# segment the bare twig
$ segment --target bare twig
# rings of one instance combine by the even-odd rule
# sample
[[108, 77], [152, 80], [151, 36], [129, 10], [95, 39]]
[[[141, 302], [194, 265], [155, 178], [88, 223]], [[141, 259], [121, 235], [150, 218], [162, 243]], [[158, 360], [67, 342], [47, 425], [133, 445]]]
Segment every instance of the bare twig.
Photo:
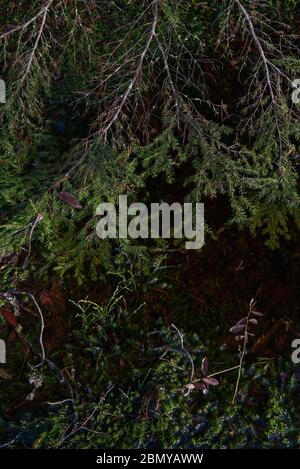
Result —
[[43, 341], [43, 335], [45, 326], [44, 319], [42, 311], [33, 294], [29, 293], [24, 293], [22, 294], [26, 294], [30, 297], [39, 313], [40, 317], [41, 325], [39, 338], [40, 346], [41, 346], [42, 360], [39, 366], [42, 366], [44, 362], [46, 357], [45, 355], [45, 351]]
[[[9, 38], [12, 35], [17, 32], [21, 32], [20, 35], [21, 36], [24, 31], [30, 26], [38, 21], [42, 17], [41, 23], [32, 49], [29, 55], [26, 67], [19, 84], [19, 88], [21, 87], [29, 74], [39, 45], [45, 28], [47, 16], [52, 5], [55, 0], [49, 0], [40, 11], [30, 19], [24, 23], [13, 28], [5, 32], [0, 35], [0, 40]], [[19, 41], [20, 43], [20, 37]]]
[[43, 336], [45, 325], [43, 314], [40, 307], [33, 294], [28, 292], [22, 292], [15, 290], [9, 290], [11, 291], [4, 292], [0, 292], [0, 296], [9, 302], [15, 307], [16, 296], [27, 296], [31, 299], [35, 306], [39, 314], [40, 318], [41, 325], [40, 330], [39, 341], [41, 349], [41, 363], [37, 366], [42, 366], [44, 362], [46, 359], [45, 350], [43, 342]]
[[45, 402], [45, 404], [52, 406], [62, 405], [62, 404], [70, 402], [73, 403], [73, 399], [65, 399], [63, 400], [54, 402], [48, 401]]
[[43, 219], [43, 215], [42, 214], [38, 214], [33, 223], [30, 232], [29, 237], [28, 248], [28, 252], [25, 260], [23, 264], [23, 271], [26, 267], [26, 266], [31, 254], [32, 244], [32, 239], [35, 228], [38, 223]]
[[19, 433], [16, 437], [6, 443], [5, 443], [1, 445], [0, 444], [0, 449], [6, 448], [15, 443], [18, 438], [18, 436], [21, 434]]
[[72, 431], [60, 440], [55, 447], [56, 448], [60, 447], [64, 442], [72, 437], [76, 434], [81, 431], [86, 431], [98, 434], [104, 434], [101, 432], [97, 432], [90, 429], [86, 427], [87, 424], [92, 418], [95, 414], [99, 408], [99, 404], [100, 406], [105, 400], [108, 394], [112, 391], [115, 386], [113, 384], [104, 395], [105, 396], [102, 396], [90, 415], [78, 426]]
[[[236, 366], [231, 367], [218, 372], [217, 372], [207, 375], [207, 378], [215, 377], [228, 372], [231, 371], [235, 370], [235, 369], [239, 368], [240, 365], [236, 365]], [[201, 378], [198, 379], [193, 381], [193, 383], [198, 382], [203, 380], [202, 376]]]
[[248, 314], [246, 320], [244, 331], [243, 343], [242, 350], [240, 354], [240, 359], [238, 367], [238, 375], [237, 379], [234, 393], [232, 401], [232, 404], [236, 403], [235, 402], [239, 387], [243, 363], [247, 345], [249, 337], [248, 331], [249, 321], [255, 304], [255, 300], [253, 299], [250, 301]]
[[160, 358], [162, 359], [169, 352], [178, 352], [185, 356], [189, 361], [191, 365], [190, 380], [191, 383], [194, 380], [195, 370], [194, 362], [192, 357], [189, 352], [185, 349], [184, 344], [184, 336], [174, 324], [171, 324], [171, 326], [176, 332], [177, 333], [180, 340], [180, 349], [178, 350], [174, 348], [168, 347], [166, 349], [162, 356]]
[[44, 29], [46, 21], [47, 16], [50, 8], [53, 2], [53, 0], [49, 0], [45, 7], [44, 7], [42, 15], [42, 20], [36, 40], [33, 48], [30, 54], [26, 68], [25, 72], [22, 77], [21, 80], [20, 84], [21, 86], [27, 77], [30, 71], [32, 64], [34, 58], [41, 39]]
[[50, 7], [53, 2], [53, 0], [48, 0], [47, 4], [34, 16], [31, 18], [26, 22], [11, 29], [0, 35], [0, 40], [5, 39], [14, 33], [20, 31], [24, 31], [29, 26], [38, 20], [40, 16], [41, 16], [45, 15], [45, 11], [47, 13]]
[[174, 83], [173, 82], [169, 67], [167, 58], [164, 47], [162, 45], [156, 34], [155, 38], [159, 48], [164, 65], [168, 80], [172, 95], [173, 98], [177, 116], [179, 115], [180, 108], [179, 107], [177, 94]]

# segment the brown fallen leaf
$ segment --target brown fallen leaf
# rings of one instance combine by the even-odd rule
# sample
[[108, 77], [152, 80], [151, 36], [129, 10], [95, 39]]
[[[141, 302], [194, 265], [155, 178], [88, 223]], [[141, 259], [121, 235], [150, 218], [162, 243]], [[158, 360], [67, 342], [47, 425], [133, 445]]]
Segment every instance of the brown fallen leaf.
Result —
[[63, 314], [66, 309], [66, 301], [65, 296], [60, 284], [59, 279], [55, 278], [51, 286], [50, 290], [43, 290], [40, 294], [39, 300], [42, 306], [48, 306], [50, 310], [58, 314]]
[[288, 321], [280, 320], [273, 324], [267, 332], [259, 336], [255, 342], [252, 347], [251, 352], [255, 354], [259, 354], [270, 357], [275, 357], [279, 355], [289, 349], [293, 338], [293, 334], [290, 329]]
[[73, 208], [78, 209], [82, 209], [82, 206], [78, 200], [71, 194], [67, 192], [58, 192], [57, 195], [62, 201]]
[[1, 312], [2, 315], [8, 324], [16, 328], [19, 325], [17, 320], [13, 312], [8, 310], [5, 310]]
[[8, 372], [2, 368], [0, 368], [0, 378], [2, 378], [6, 380], [10, 380], [12, 379], [12, 375]]

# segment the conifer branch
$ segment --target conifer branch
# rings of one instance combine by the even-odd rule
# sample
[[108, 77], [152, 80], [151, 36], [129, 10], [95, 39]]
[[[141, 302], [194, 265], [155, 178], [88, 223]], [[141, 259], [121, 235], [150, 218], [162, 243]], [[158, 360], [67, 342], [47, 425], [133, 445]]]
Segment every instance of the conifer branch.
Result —
[[41, 24], [38, 32], [34, 46], [29, 56], [28, 62], [26, 68], [26, 69], [21, 79], [20, 86], [23, 84], [27, 77], [30, 72], [34, 58], [36, 54], [38, 47], [42, 37], [45, 26], [48, 13], [51, 6], [54, 0], [49, 0], [45, 7], [41, 10], [42, 18]]
[[54, 0], [48, 0], [47, 4], [35, 15], [27, 21], [26, 22], [15, 27], [5, 32], [0, 35], [0, 40], [8, 38], [8, 37], [16, 32], [26, 30], [30, 25], [34, 23], [42, 16], [43, 16], [43, 18], [42, 22], [44, 22], [44, 19], [47, 14], [50, 7]]
[[102, 129], [97, 133], [104, 137], [105, 141], [109, 131], [118, 118], [130, 94], [140, 75], [145, 57], [155, 36], [158, 19], [158, 6], [159, 0], [153, 0], [152, 3], [153, 18], [150, 32], [145, 46], [139, 58], [137, 66], [134, 74], [126, 90], [122, 96], [120, 103], [115, 109], [113, 115], [103, 129]]
[[176, 110], [176, 114], [178, 117], [180, 110], [176, 89], [171, 75], [165, 50], [156, 34], [155, 38], [159, 48], [164, 65], [164, 66], [171, 91], [174, 102], [175, 110]]
[[[251, 36], [257, 48], [265, 71], [265, 75], [273, 110], [274, 119], [275, 119], [276, 130], [278, 135], [278, 139], [280, 154], [280, 162], [283, 158], [283, 145], [278, 116], [277, 111], [277, 102], [275, 97], [271, 75], [270, 67], [272, 66], [278, 73], [279, 71], [278, 67], [274, 66], [268, 59], [264, 50], [261, 40], [256, 33], [253, 22], [249, 14], [246, 9], [239, 0], [234, 0], [239, 9], [248, 25]], [[283, 74], [280, 72], [281, 76]]]

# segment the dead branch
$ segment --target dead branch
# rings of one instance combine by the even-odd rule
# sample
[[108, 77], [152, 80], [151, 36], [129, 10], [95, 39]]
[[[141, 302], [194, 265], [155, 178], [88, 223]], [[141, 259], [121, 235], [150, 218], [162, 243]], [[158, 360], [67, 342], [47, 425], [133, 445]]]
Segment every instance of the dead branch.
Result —
[[28, 252], [22, 267], [23, 269], [24, 270], [31, 255], [32, 245], [32, 239], [35, 228], [38, 223], [43, 219], [43, 215], [42, 214], [38, 214], [33, 223], [30, 232], [29, 237], [28, 248]]
[[237, 379], [234, 393], [232, 401], [232, 404], [234, 404], [237, 396], [241, 375], [244, 358], [246, 351], [247, 345], [249, 338], [249, 334], [248, 330], [250, 317], [251, 317], [255, 304], [255, 300], [253, 299], [250, 301], [248, 313], [246, 320], [244, 331], [243, 342], [242, 350], [240, 354], [240, 359], [238, 367], [238, 375]]
[[171, 347], [167, 347], [160, 359], [163, 359], [168, 352], [175, 352], [180, 353], [188, 359], [191, 365], [190, 380], [191, 383], [194, 380], [195, 370], [194, 362], [192, 357], [189, 352], [185, 349], [184, 344], [184, 336], [174, 324], [171, 324], [171, 326], [176, 332], [180, 340], [180, 348], [179, 350]]
[[244, 18], [248, 25], [251, 36], [255, 44], [258, 51], [265, 71], [266, 81], [266, 85], [268, 89], [272, 105], [276, 128], [278, 136], [278, 140], [280, 152], [280, 162], [283, 158], [283, 146], [277, 110], [277, 104], [274, 92], [270, 68], [272, 68], [280, 75], [286, 77], [286, 75], [277, 68], [267, 57], [262, 44], [264, 42], [256, 33], [253, 22], [249, 14], [246, 9], [239, 0], [234, 0]]
[[15, 308], [16, 302], [16, 296], [28, 296], [31, 300], [35, 306], [39, 314], [40, 318], [41, 325], [40, 330], [39, 340], [41, 351], [41, 362], [38, 366], [42, 366], [46, 359], [45, 350], [43, 342], [43, 335], [45, 326], [44, 317], [40, 307], [33, 294], [28, 292], [21, 292], [16, 290], [13, 290], [5, 292], [0, 292], [0, 297], [4, 298], [6, 300], [13, 305], [14, 309]]
[[86, 427], [87, 423], [91, 420], [99, 408], [100, 405], [104, 403], [106, 398], [110, 392], [114, 389], [115, 385], [112, 385], [100, 399], [98, 403], [93, 410], [91, 414], [87, 417], [85, 419], [81, 424], [77, 425], [75, 429], [62, 438], [55, 446], [55, 448], [59, 448], [65, 441], [71, 438], [79, 432], [81, 431], [85, 431], [94, 433], [99, 434], [103, 434], [103, 432], [97, 432]]
[[5, 39], [16, 32], [26, 30], [29, 26], [35, 22], [42, 16], [44, 17], [46, 12], [46, 17], [50, 7], [54, 0], [48, 0], [47, 4], [34, 16], [33, 17], [23, 24], [19, 25], [0, 35], [0, 40]]
[[137, 67], [133, 76], [125, 92], [122, 97], [120, 104], [116, 108], [115, 112], [106, 125], [100, 132], [101, 136], [106, 140], [108, 132], [119, 116], [129, 96], [131, 91], [136, 83], [139, 77], [143, 64], [145, 57], [149, 49], [153, 39], [156, 33], [156, 28], [158, 20], [158, 4], [159, 0], [153, 0], [152, 2], [153, 18], [150, 32], [145, 46], [140, 56]]
[[21, 86], [29, 74], [36, 52], [38, 47], [43, 33], [46, 22], [46, 19], [50, 8], [53, 2], [53, 0], [49, 0], [45, 7], [44, 7], [42, 15], [42, 19], [39, 31], [33, 48], [30, 54], [26, 68], [25, 72], [22, 77], [21, 80], [20, 84]]
[[173, 96], [174, 104], [176, 110], [176, 114], [178, 117], [180, 109], [179, 107], [177, 94], [172, 78], [170, 71], [166, 54], [164, 49], [157, 35], [155, 35], [155, 38], [159, 48], [164, 65], [172, 95]]

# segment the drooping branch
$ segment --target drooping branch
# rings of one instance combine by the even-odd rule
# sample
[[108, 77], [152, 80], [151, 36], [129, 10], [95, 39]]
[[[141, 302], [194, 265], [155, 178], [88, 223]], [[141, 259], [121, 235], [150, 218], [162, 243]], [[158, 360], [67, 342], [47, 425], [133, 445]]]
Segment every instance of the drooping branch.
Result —
[[253, 23], [250, 16], [243, 5], [241, 4], [239, 0], [234, 0], [235, 2], [238, 6], [248, 24], [251, 35], [255, 43], [261, 57], [265, 70], [267, 82], [272, 102], [275, 106], [276, 103], [274, 94], [273, 90], [273, 86], [271, 81], [270, 74], [269, 66], [270, 63], [266, 56], [263, 48], [259, 38], [258, 37], [255, 31]]
[[[20, 32], [20, 36], [22, 36], [23, 32], [29, 28], [32, 25], [38, 22], [41, 17], [41, 23], [33, 46], [29, 54], [25, 70], [22, 76], [19, 84], [19, 88], [22, 86], [29, 74], [40, 43], [42, 38], [46, 23], [47, 16], [52, 5], [55, 0], [48, 0], [47, 2], [41, 10], [26, 22], [15, 27], [5, 32], [0, 35], [0, 40], [4, 39], [5, 40], [7, 39], [15, 33]], [[20, 37], [19, 39], [19, 45], [20, 43]]]
[[176, 89], [171, 75], [165, 50], [156, 34], [155, 38], [159, 48], [164, 65], [172, 95], [176, 112], [177, 116], [178, 115], [180, 110], [178, 100]]
[[277, 104], [274, 92], [272, 80], [271, 75], [271, 68], [275, 71], [280, 75], [288, 78], [284, 73], [267, 58], [265, 51], [262, 44], [264, 41], [259, 38], [255, 30], [254, 26], [253, 21], [246, 9], [239, 0], [233, 0], [238, 7], [248, 26], [250, 34], [259, 53], [265, 73], [266, 81], [266, 85], [269, 91], [275, 122], [276, 130], [278, 135], [278, 139], [280, 154], [280, 162], [283, 157], [283, 146], [282, 137], [280, 129], [279, 120], [277, 110]]
[[139, 58], [137, 66], [134, 74], [128, 85], [126, 90], [122, 96], [120, 103], [117, 107], [113, 115], [103, 129], [101, 129], [99, 133], [106, 139], [108, 131], [109, 131], [118, 118], [128, 98], [138, 79], [140, 75], [145, 57], [156, 34], [156, 30], [158, 19], [158, 6], [159, 0], [153, 0], [152, 3], [153, 18], [150, 32], [144, 48]]
[[45, 17], [46, 13], [46, 17], [50, 7], [54, 0], [48, 0], [47, 4], [34, 16], [28, 20], [28, 21], [9, 30], [5, 32], [0, 35], [0, 40], [5, 39], [16, 32], [26, 30], [29, 26], [37, 21], [41, 16]]
[[45, 7], [44, 7], [42, 15], [42, 20], [36, 40], [33, 48], [30, 54], [26, 68], [25, 72], [22, 77], [21, 82], [21, 86], [27, 77], [30, 72], [35, 55], [42, 37], [43, 32], [45, 27], [46, 21], [47, 16], [50, 8], [53, 2], [53, 0], [49, 0]]
[[[74, 161], [71, 167], [50, 189], [51, 190], [59, 185], [66, 180], [83, 164], [87, 157], [89, 149], [89, 143], [91, 139], [97, 137], [106, 141], [108, 133], [114, 124], [118, 119], [129, 97], [131, 92], [136, 84], [141, 73], [145, 58], [149, 50], [153, 40], [156, 36], [156, 32], [158, 21], [158, 12], [159, 0], [152, 0], [151, 4], [152, 10], [152, 19], [150, 31], [148, 35], [147, 40], [142, 52], [138, 57], [138, 61], [133, 75], [124, 93], [118, 98], [116, 98], [115, 103], [110, 110], [110, 117], [103, 126], [100, 126], [99, 130], [93, 133], [79, 145], [79, 151], [83, 154], [75, 161]], [[99, 84], [92, 90], [94, 91], [101, 86], [116, 74], [124, 65], [124, 62], [112, 72]], [[128, 64], [132, 59], [124, 61]], [[119, 104], [115, 104], [120, 100]], [[149, 7], [145, 10], [147, 11]]]

